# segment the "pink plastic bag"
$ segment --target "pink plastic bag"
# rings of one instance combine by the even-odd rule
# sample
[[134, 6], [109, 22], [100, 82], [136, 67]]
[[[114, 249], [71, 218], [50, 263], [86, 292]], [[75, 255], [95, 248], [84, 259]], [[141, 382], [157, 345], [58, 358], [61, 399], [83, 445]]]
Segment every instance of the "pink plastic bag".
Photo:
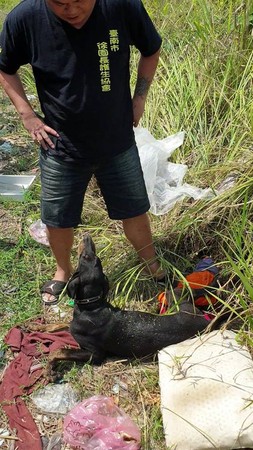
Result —
[[98, 395], [90, 398], [78, 404], [68, 413], [64, 420], [64, 441], [70, 445], [75, 449], [92, 450], [140, 450], [141, 435], [139, 429], [125, 412], [115, 405], [112, 398]]
[[28, 229], [29, 233], [34, 240], [44, 245], [49, 246], [49, 244], [46, 232], [46, 226], [40, 219], [33, 223], [32, 223]]

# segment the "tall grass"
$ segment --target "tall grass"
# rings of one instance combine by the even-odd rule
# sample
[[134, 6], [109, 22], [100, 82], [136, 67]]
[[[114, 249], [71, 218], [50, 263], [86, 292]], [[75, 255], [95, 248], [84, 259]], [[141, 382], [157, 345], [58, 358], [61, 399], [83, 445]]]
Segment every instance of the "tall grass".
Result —
[[182, 129], [186, 130], [187, 138], [183, 149], [177, 150], [177, 159], [190, 164], [198, 172], [216, 164], [220, 166], [228, 164], [238, 156], [239, 151], [244, 146], [249, 147], [252, 137], [252, 99], [250, 94], [252, 87], [252, 58], [251, 39], [245, 19], [249, 10], [245, 7], [238, 10], [241, 2], [209, 2], [205, 0], [192, 2], [169, 2], [170, 6], [166, 22], [167, 26], [163, 34], [163, 48], [160, 66], [157, 74], [155, 87], [150, 94], [150, 110], [146, 111], [146, 124], [160, 137]]
[[205, 202], [184, 202], [158, 221], [154, 219], [155, 227], [162, 229], [167, 238], [166, 247], [178, 254], [178, 263], [180, 268], [180, 257], [193, 258], [203, 249], [214, 256], [231, 276], [240, 280], [242, 291], [237, 295], [235, 291], [233, 300], [242, 304], [241, 297], [245, 298], [244, 309], [248, 308], [252, 300], [250, 287], [253, 283], [251, 263], [252, 259], [252, 148], [253, 116], [252, 85], [253, 41], [250, 20], [253, 10], [253, 1], [247, 1], [243, 3], [235, 0], [217, 1], [198, 0], [178, 2], [173, 0], [169, 2], [155, 1], [148, 3], [149, 10], [158, 24], [163, 38], [163, 46], [160, 63], [146, 110], [143, 124], [149, 128], [155, 136], [161, 138], [181, 130], [186, 130], [185, 144], [172, 155], [172, 161], [189, 164], [187, 181], [198, 186], [217, 188], [228, 175], [235, 176], [235, 184], [230, 190]]

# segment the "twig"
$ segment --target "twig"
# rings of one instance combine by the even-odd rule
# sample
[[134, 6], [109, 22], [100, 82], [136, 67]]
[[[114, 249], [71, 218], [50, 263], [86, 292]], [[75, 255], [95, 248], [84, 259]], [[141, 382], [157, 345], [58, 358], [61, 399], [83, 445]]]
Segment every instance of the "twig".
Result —
[[0, 435], [0, 439], [15, 440], [19, 440], [19, 438], [15, 436], [7, 435]]

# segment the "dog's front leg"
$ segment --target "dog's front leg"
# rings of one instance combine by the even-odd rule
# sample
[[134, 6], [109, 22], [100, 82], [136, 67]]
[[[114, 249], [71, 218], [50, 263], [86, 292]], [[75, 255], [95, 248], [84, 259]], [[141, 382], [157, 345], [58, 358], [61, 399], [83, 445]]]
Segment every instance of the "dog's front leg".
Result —
[[96, 351], [94, 353], [88, 350], [84, 349], [60, 349], [53, 352], [49, 355], [45, 371], [45, 375], [48, 381], [55, 381], [57, 378], [57, 373], [55, 369], [58, 361], [73, 361], [94, 364], [101, 364], [105, 358], [105, 355]]
[[41, 324], [34, 322], [26, 325], [26, 330], [29, 331], [36, 331], [52, 333], [57, 331], [68, 330], [69, 330], [69, 323], [57, 323], [45, 324]]

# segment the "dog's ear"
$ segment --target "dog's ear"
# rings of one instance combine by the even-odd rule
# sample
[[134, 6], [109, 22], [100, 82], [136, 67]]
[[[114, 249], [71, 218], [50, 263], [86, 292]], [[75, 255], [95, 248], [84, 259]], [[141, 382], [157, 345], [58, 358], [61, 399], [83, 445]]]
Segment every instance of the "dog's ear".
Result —
[[79, 277], [79, 273], [77, 270], [72, 276], [69, 282], [68, 281], [67, 289], [67, 293], [70, 298], [75, 299], [76, 297], [77, 290], [80, 282]]
[[104, 278], [103, 293], [103, 297], [106, 298], [109, 291], [109, 281], [108, 277], [104, 274]]

